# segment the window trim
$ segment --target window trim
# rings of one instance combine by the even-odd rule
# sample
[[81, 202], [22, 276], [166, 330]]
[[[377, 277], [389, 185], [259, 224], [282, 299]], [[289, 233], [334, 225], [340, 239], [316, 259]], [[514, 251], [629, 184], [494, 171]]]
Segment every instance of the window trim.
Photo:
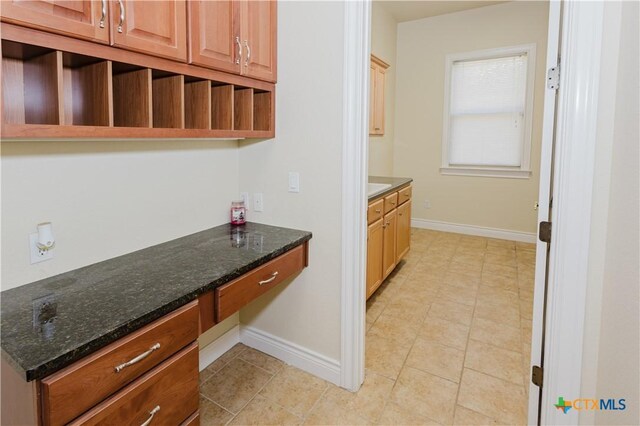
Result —
[[[481, 176], [488, 177], [527, 179], [531, 177], [531, 149], [533, 110], [535, 79], [536, 51], [536, 43], [450, 54], [445, 56], [445, 85], [443, 117], [442, 148], [442, 166], [439, 171], [443, 175]], [[524, 118], [525, 126], [521, 154], [521, 167], [466, 165], [461, 166], [449, 164], [450, 139], [449, 141], [450, 117], [451, 73], [453, 63], [457, 61], [493, 59], [518, 55], [527, 54], [527, 69]]]

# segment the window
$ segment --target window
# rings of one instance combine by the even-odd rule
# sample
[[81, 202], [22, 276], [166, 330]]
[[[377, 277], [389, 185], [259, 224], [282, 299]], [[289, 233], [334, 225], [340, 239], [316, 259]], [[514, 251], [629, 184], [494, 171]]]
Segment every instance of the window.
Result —
[[446, 59], [444, 120], [443, 135], [442, 174], [469, 175], [497, 177], [528, 178], [530, 174], [531, 129], [535, 59], [535, 45], [527, 45], [450, 55]]

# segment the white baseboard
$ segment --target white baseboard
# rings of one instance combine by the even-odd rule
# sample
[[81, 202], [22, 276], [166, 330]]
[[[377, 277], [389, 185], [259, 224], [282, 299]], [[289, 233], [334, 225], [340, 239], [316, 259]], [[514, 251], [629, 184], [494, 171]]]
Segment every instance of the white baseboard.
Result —
[[240, 328], [238, 324], [214, 341], [206, 346], [201, 348], [199, 352], [199, 371], [203, 370], [235, 345], [240, 342]]
[[536, 237], [535, 233], [531, 233], [493, 228], [470, 225], [458, 224], [432, 220], [414, 218], [411, 221], [411, 227], [447, 232], [457, 233], [478, 236], [516, 241], [530, 243], [536, 243]]
[[257, 329], [247, 326], [241, 326], [240, 333], [240, 340], [243, 344], [270, 355], [307, 372], [337, 385], [340, 385], [341, 370], [339, 361], [327, 357], [321, 354]]

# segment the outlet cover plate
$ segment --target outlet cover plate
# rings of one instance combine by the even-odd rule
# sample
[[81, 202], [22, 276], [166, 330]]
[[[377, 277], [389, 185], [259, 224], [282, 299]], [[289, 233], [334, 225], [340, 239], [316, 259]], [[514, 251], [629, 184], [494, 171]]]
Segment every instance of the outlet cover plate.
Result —
[[29, 235], [29, 240], [30, 256], [31, 264], [42, 262], [53, 258], [53, 249], [45, 251], [40, 250], [37, 246], [38, 233], [33, 233]]

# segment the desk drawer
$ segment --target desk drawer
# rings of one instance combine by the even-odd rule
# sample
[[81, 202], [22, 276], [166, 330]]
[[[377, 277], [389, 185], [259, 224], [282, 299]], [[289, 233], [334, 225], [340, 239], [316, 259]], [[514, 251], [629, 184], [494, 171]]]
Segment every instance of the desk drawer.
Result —
[[385, 215], [397, 207], [398, 203], [398, 193], [396, 192], [389, 195], [384, 198], [384, 213]]
[[384, 203], [384, 199], [380, 199], [369, 204], [368, 209], [367, 215], [368, 221], [368, 225], [378, 220], [382, 217], [383, 213]]
[[401, 189], [398, 193], [398, 205], [404, 204], [406, 202], [411, 199], [412, 195], [412, 186], [410, 185], [406, 187]]
[[[48, 425], [60, 425], [66, 423], [100, 402], [197, 339], [198, 335], [198, 303], [194, 301], [156, 321], [42, 380], [43, 415], [44, 423]], [[120, 365], [120, 371], [115, 370]]]
[[195, 342], [131, 384], [73, 421], [70, 425], [141, 425], [153, 417], [149, 425], [179, 425], [189, 419], [192, 414], [198, 411], [199, 397], [198, 361], [199, 361], [198, 346]]
[[256, 298], [265, 293], [294, 274], [302, 270], [306, 266], [307, 242], [274, 259], [244, 275], [216, 289], [214, 294], [215, 310], [215, 321], [219, 322], [233, 314]]

